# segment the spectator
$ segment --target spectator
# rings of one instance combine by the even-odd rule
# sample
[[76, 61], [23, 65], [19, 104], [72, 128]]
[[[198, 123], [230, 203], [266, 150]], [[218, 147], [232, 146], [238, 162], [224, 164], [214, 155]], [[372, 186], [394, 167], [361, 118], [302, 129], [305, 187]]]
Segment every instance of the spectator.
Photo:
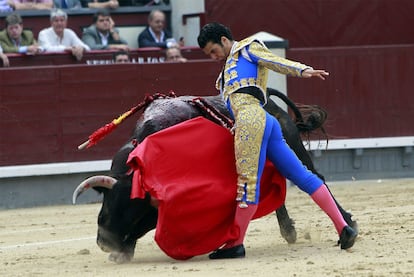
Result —
[[2, 61], [3, 67], [9, 67], [10, 64], [9, 63], [8, 57], [3, 53], [3, 49], [1, 48], [1, 44], [0, 46], [0, 60]]
[[20, 15], [16, 13], [12, 13], [6, 17], [5, 22], [6, 29], [0, 32], [0, 43], [5, 53], [24, 53], [30, 55], [34, 55], [40, 53], [43, 49], [39, 47], [33, 35], [32, 31], [27, 30], [23, 30], [23, 21]]
[[128, 50], [128, 46], [126, 41], [121, 38], [118, 31], [115, 27], [115, 24], [110, 15], [109, 11], [105, 9], [99, 9], [95, 14], [93, 18], [93, 24], [84, 30], [82, 38], [83, 42], [89, 46], [92, 50], [113, 49], [117, 49]]
[[187, 62], [187, 59], [182, 56], [181, 51], [179, 47], [173, 46], [175, 47], [168, 48], [166, 51], [166, 61], [169, 62]]
[[130, 57], [128, 52], [123, 50], [122, 50], [115, 52], [113, 55], [113, 63], [130, 63]]
[[68, 17], [66, 13], [62, 9], [52, 10], [50, 17], [51, 26], [40, 31], [38, 39], [39, 43], [46, 51], [51, 52], [62, 52], [66, 51], [71, 52], [74, 57], [78, 60], [81, 60], [83, 55], [84, 51], [90, 50], [89, 46], [85, 44], [81, 41], [73, 30], [66, 28], [67, 24]]
[[78, 9], [82, 7], [81, 1], [79, 0], [53, 0], [54, 8], [59, 9]]
[[[138, 47], [152, 47], [169, 48], [175, 46], [180, 46], [172, 36], [171, 32], [165, 29], [165, 15], [162, 11], [158, 10], [152, 10], [148, 17], [148, 26], [139, 34], [138, 39]], [[184, 43], [180, 41], [181, 45]]]
[[97, 9], [115, 9], [119, 7], [119, 3], [118, 0], [108, 0], [110, 1], [104, 0], [83, 0], [83, 6], [88, 8]]
[[53, 8], [53, 0], [9, 0], [9, 5], [15, 10], [49, 10]]
[[13, 9], [9, 4], [9, 0], [0, 0], [0, 13], [11, 12], [13, 11]]

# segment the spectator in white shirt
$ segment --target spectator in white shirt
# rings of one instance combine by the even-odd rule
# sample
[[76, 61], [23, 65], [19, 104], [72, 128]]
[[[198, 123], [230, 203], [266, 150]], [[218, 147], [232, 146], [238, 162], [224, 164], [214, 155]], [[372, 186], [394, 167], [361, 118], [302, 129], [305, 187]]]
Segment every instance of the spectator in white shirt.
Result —
[[41, 30], [38, 37], [38, 43], [48, 52], [62, 52], [66, 51], [71, 52], [74, 57], [79, 61], [82, 59], [84, 51], [90, 50], [89, 46], [82, 42], [82, 41], [76, 34], [72, 29], [66, 28], [67, 24], [68, 16], [63, 10], [57, 9], [52, 11], [50, 17], [51, 27]]

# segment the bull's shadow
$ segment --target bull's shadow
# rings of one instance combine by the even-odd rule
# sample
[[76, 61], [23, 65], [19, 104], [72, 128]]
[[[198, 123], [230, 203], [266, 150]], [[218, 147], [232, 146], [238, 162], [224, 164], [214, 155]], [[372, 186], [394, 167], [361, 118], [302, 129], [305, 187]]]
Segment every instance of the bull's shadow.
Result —
[[[129, 262], [133, 257], [137, 240], [156, 227], [158, 215], [157, 210], [151, 202], [151, 198], [148, 193], [144, 199], [129, 199], [132, 185], [132, 175], [126, 163], [130, 152], [149, 135], [197, 116], [202, 116], [217, 122], [217, 113], [229, 118], [229, 113], [220, 96], [209, 96], [202, 98], [209, 109], [203, 109], [191, 102], [194, 96], [183, 96], [175, 98], [158, 99], [149, 104], [138, 120], [132, 135], [128, 141], [114, 156], [112, 161], [111, 172], [112, 177], [106, 176], [92, 177], [80, 184], [73, 194], [74, 203], [81, 193], [90, 187], [103, 194], [103, 203], [98, 218], [98, 228], [97, 243], [102, 250], [111, 253], [109, 259], [118, 263]], [[281, 98], [295, 114], [295, 120], [270, 98], [264, 108], [280, 122], [286, 141], [306, 167], [325, 181], [325, 177], [315, 169], [313, 162], [302, 141], [302, 136], [323, 127], [327, 113], [317, 106], [306, 106], [307, 115], [303, 116], [300, 109], [287, 97], [279, 91], [268, 88], [268, 94]], [[275, 211], [282, 236], [288, 243], [296, 243], [296, 231], [294, 225], [294, 221], [290, 218], [286, 207], [283, 205]], [[357, 230], [357, 223], [351, 219], [352, 215], [345, 210], [334, 198], [337, 205], [347, 224]], [[211, 108], [215, 110], [215, 115], [211, 112]]]

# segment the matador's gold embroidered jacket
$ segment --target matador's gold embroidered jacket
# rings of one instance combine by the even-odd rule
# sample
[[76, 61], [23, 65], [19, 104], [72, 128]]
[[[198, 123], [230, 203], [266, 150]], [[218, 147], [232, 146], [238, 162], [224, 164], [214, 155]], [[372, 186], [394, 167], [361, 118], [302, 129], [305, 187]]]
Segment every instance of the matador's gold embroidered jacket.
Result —
[[[303, 70], [312, 67], [274, 55], [263, 43], [253, 37], [249, 37], [239, 42], [235, 42], [227, 59], [222, 74], [221, 72], [216, 82], [216, 88], [221, 91], [222, 94], [225, 101], [227, 100], [230, 94], [244, 87], [254, 86], [259, 88], [264, 95], [264, 99], [266, 99], [266, 92], [268, 73], [268, 69], [269, 69], [282, 74], [294, 76], [301, 76]], [[224, 85], [221, 79], [224, 74]]]

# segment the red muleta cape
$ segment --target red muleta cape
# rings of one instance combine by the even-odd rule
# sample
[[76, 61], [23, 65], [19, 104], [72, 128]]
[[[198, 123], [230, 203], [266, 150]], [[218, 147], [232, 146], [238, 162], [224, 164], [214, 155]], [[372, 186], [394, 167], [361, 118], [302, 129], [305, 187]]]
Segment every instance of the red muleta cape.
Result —
[[[150, 192], [151, 196], [159, 200], [157, 228], [155, 234], [155, 240], [161, 249], [170, 257], [181, 260], [208, 253], [222, 246], [226, 241], [237, 238], [239, 234], [239, 227], [234, 223], [237, 176], [235, 165], [233, 137], [227, 129], [212, 122], [202, 117], [197, 117], [158, 132], [148, 137], [131, 152], [127, 162], [134, 170], [131, 198], [143, 198], [146, 192]], [[284, 203], [286, 192], [286, 181], [273, 166], [267, 161], [261, 182], [260, 202], [254, 219], [271, 213]]]

